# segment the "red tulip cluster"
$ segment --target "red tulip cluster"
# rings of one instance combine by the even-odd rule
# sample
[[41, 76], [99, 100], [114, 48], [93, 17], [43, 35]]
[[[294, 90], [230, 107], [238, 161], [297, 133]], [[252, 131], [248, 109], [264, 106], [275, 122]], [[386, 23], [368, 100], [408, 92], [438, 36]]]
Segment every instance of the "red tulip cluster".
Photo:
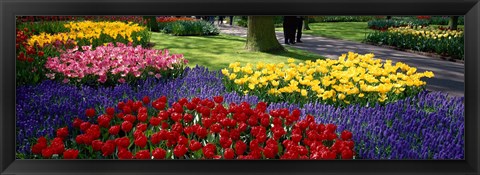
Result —
[[42, 21], [40, 22], [47, 21], [73, 21], [78, 19], [78, 17], [74, 16], [17, 16], [16, 18], [17, 22], [31, 22]]
[[115, 21], [132, 22], [137, 23], [141, 25], [146, 25], [147, 21], [140, 16], [85, 16], [84, 19], [85, 20], [105, 21]]
[[[73, 127], [75, 131], [69, 132], [67, 127], [58, 129], [56, 136], [50, 143], [42, 136], [32, 148], [32, 152], [44, 158], [50, 158], [54, 155], [59, 158], [79, 158], [132, 159], [354, 159], [354, 144], [352, 140], [352, 133], [346, 130], [341, 133], [340, 138], [336, 133], [337, 126], [333, 124], [320, 124], [316, 123], [313, 116], [309, 115], [304, 119], [299, 121], [301, 112], [297, 109], [290, 111], [286, 108], [267, 111], [267, 103], [261, 102], [252, 107], [246, 102], [239, 104], [232, 103], [224, 107], [222, 96], [215, 96], [213, 100], [196, 98], [189, 100], [183, 98], [174, 103], [169, 107], [165, 95], [152, 101], [146, 96], [140, 101], [119, 102], [116, 108], [110, 107], [106, 108], [104, 113], [98, 116], [94, 108], [85, 110], [88, 122], [77, 118], [73, 122]], [[72, 145], [74, 149], [65, 150], [65, 145]]]
[[431, 16], [417, 16], [417, 19], [423, 19], [427, 20], [431, 19]]
[[157, 22], [162, 23], [168, 22], [183, 21], [193, 21], [197, 20], [195, 18], [185, 17], [157, 17]]
[[24, 30], [16, 29], [16, 44], [17, 56], [17, 60], [22, 61], [33, 62], [35, 57], [40, 56], [38, 57], [42, 57], [44, 56], [44, 52], [43, 51], [39, 51], [37, 52], [36, 48], [31, 46], [28, 46], [27, 41], [33, 34], [34, 31], [31, 31], [27, 28], [22, 29]]

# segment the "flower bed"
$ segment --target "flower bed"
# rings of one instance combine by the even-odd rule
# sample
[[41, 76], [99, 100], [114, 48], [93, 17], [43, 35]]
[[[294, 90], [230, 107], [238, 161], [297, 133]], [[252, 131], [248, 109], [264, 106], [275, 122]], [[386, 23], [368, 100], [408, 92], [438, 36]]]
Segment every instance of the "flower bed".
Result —
[[[16, 97], [17, 103], [17, 128], [19, 128], [17, 135], [17, 148], [21, 154], [29, 155], [32, 140], [30, 138], [44, 136], [53, 138], [55, 132], [54, 128], [62, 127], [66, 125], [72, 127], [70, 122], [77, 116], [83, 120], [87, 119], [84, 110], [93, 106], [112, 106], [120, 101], [124, 101], [128, 99], [142, 99], [144, 95], [153, 98], [157, 98], [163, 95], [168, 96], [168, 103], [171, 104], [182, 97], [186, 97], [190, 98], [196, 96], [202, 98], [219, 95], [225, 91], [219, 74], [200, 67], [192, 69], [187, 67], [184, 72], [185, 76], [167, 81], [165, 79], [149, 78], [146, 80], [140, 80], [134, 84], [120, 84], [113, 87], [103, 87], [93, 88], [89, 86], [81, 86], [79, 87], [59, 82], [46, 80], [37, 85], [30, 85], [17, 87]], [[225, 95], [225, 103], [244, 101], [252, 101], [247, 97], [241, 97], [234, 95]]]
[[436, 28], [420, 27], [417, 28], [408, 26], [407, 27], [391, 28], [384, 32], [377, 32], [369, 33], [366, 38], [367, 42], [383, 45], [388, 45], [397, 47], [403, 49], [410, 49], [418, 51], [432, 52], [443, 55], [450, 56], [456, 59], [464, 59], [464, 38], [463, 31], [441, 30]]
[[417, 19], [409, 19], [397, 20], [389, 19], [391, 20], [385, 19], [380, 19], [369, 21], [368, 22], [368, 28], [376, 30], [380, 30], [384, 31], [389, 29], [387, 28], [393, 28], [409, 26], [428, 26], [429, 24], [429, 20], [419, 18]]
[[164, 30], [166, 26], [170, 24], [171, 23], [179, 21], [197, 21], [197, 19], [188, 17], [174, 17], [166, 16], [162, 16], [160, 17], [156, 17], [156, 20], [160, 30]]
[[139, 24], [119, 22], [120, 21], [112, 22], [103, 22], [81, 21], [71, 22], [64, 24], [64, 27], [68, 29], [70, 32], [52, 34], [42, 33], [38, 35], [31, 36], [28, 42], [29, 45], [32, 46], [38, 45], [38, 47], [44, 47], [44, 45], [54, 43], [58, 41], [65, 43], [69, 40], [74, 40], [77, 45], [81, 46], [86, 45], [93, 45], [94, 47], [102, 45], [106, 43], [112, 42], [114, 43], [119, 42], [126, 43], [130, 42], [136, 45], [142, 45], [146, 46], [149, 39], [149, 34], [145, 27], [139, 25]]
[[288, 63], [270, 64], [259, 63], [255, 65], [249, 64], [241, 68], [240, 63], [232, 63], [229, 67], [222, 70], [227, 89], [227, 91], [234, 91], [241, 94], [255, 95], [268, 102], [280, 102], [285, 101], [291, 103], [305, 103], [318, 101], [322, 103], [340, 106], [345, 106], [349, 104], [360, 104], [364, 106], [368, 105], [372, 106], [378, 103], [389, 103], [406, 97], [415, 95], [422, 90], [425, 82], [420, 79], [426, 77], [430, 78], [433, 77], [433, 73], [429, 71], [422, 73], [417, 73], [415, 68], [399, 62], [394, 65], [388, 60], [384, 63], [379, 59], [375, 59], [373, 54], [360, 55], [355, 53], [350, 52], [343, 55], [337, 60], [325, 60], [307, 61], [304, 63], [295, 64], [292, 58]]
[[147, 24], [147, 20], [143, 19], [143, 17], [139, 16], [87, 16], [83, 17], [85, 20], [96, 21], [121, 21], [127, 23], [131, 22], [139, 24], [144, 26]]
[[56, 43], [51, 47], [45, 47], [41, 48], [28, 45], [27, 41], [28, 41], [35, 31], [34, 29], [26, 28], [20, 29], [16, 28], [16, 54], [17, 58], [16, 63], [16, 85], [35, 84], [45, 79], [45, 72], [43, 68], [47, 57], [55, 56], [59, 54], [60, 51], [69, 48], [73, 48], [75, 45], [72, 40], [64, 44], [62, 43]]
[[[88, 109], [84, 112], [90, 118], [86, 121], [76, 118], [73, 122], [73, 127], [71, 132], [68, 127], [59, 128], [56, 132], [56, 136], [48, 146], [46, 137], [40, 137], [32, 147], [32, 153], [43, 158], [50, 158], [54, 157], [68, 159], [74, 158], [93, 159], [235, 159], [352, 159], [354, 155], [353, 148], [352, 133], [346, 130], [342, 132], [340, 139], [336, 133], [336, 126], [332, 124], [317, 124], [313, 116], [309, 116], [301, 121], [297, 122], [300, 117], [300, 110], [279, 109], [266, 113], [267, 104], [261, 102], [252, 107], [247, 103], [223, 105], [223, 96], [214, 96], [214, 100], [195, 98], [189, 101], [185, 97], [174, 103], [170, 107], [166, 107], [167, 98], [163, 96], [152, 101], [146, 96], [140, 101], [118, 102], [117, 108], [108, 107], [104, 113], [96, 114], [95, 109]], [[65, 154], [66, 145], [72, 148]], [[73, 156], [70, 152], [74, 152]]]
[[162, 17], [157, 17], [156, 19], [158, 23], [164, 23], [180, 21], [196, 21], [197, 19], [189, 17], [176, 17], [160, 16]]
[[[210, 71], [203, 67], [187, 68], [183, 71], [186, 61], [181, 55], [170, 55], [167, 50], [146, 49], [141, 47], [147, 42], [148, 32], [143, 26], [123, 21], [135, 20], [146, 21], [140, 18], [122, 17], [102, 17], [94, 20], [122, 20], [122, 22], [67, 22], [76, 18], [48, 18], [51, 22], [41, 22], [21, 23], [17, 25], [17, 53], [16, 134], [17, 158], [66, 159], [313, 159], [464, 159], [464, 109], [463, 98], [449, 97], [444, 93], [423, 91], [425, 83], [420, 79], [434, 77], [432, 72], [417, 73], [416, 68], [400, 63], [375, 59], [373, 54], [362, 55], [351, 53], [343, 55], [337, 60], [318, 60], [295, 64], [293, 59], [281, 64], [248, 64], [242, 68], [238, 62], [221, 71]], [[165, 18], [166, 29], [177, 35], [186, 35], [211, 33], [215, 30], [205, 21], [183, 20], [172, 22]], [[451, 31], [437, 31], [421, 28], [421, 32], [408, 28], [389, 29], [393, 36], [409, 35], [428, 40], [438, 40], [450, 37], [455, 40], [464, 34]], [[18, 22], [36, 18], [18, 18]], [[64, 82], [48, 80], [46, 77]]]
[[40, 21], [38, 22], [49, 21], [70, 21], [77, 20], [80, 18], [77, 16], [16, 16], [16, 21], [17, 23], [26, 22], [35, 22]]
[[162, 31], [165, 33], [174, 35], [179, 36], [196, 36], [213, 35], [217, 35], [219, 34], [219, 30], [217, 27], [210, 23], [206, 21], [201, 20], [189, 21], [184, 21], [180, 20], [178, 21], [165, 23]]
[[440, 38], [461, 38], [463, 35], [463, 31], [459, 30], [447, 30], [449, 31], [443, 30], [439, 30], [435, 28], [429, 27], [417, 27], [407, 26], [405, 27], [395, 28], [389, 29], [389, 32], [411, 35], [413, 35], [424, 38], [435, 38], [433, 39]]
[[67, 50], [58, 57], [49, 57], [45, 65], [46, 68], [52, 72], [45, 75], [52, 80], [56, 78], [62, 80], [66, 83], [70, 81], [78, 82], [81, 84], [97, 81], [102, 84], [110, 84], [130, 82], [136, 79], [145, 78], [150, 75], [160, 78], [161, 76], [174, 77], [179, 75], [188, 61], [181, 55], [176, 54], [170, 55], [168, 50], [144, 49], [139, 45], [135, 47], [121, 43], [117, 43], [115, 47], [111, 42], [105, 46], [100, 46], [92, 50], [91, 46], [82, 46], [82, 51], [79, 51], [78, 48]]
[[[465, 155], [464, 128], [465, 130], [465, 107], [463, 102], [464, 98], [454, 97], [450, 97], [446, 94], [441, 92], [421, 92], [419, 95], [382, 106], [378, 105], [370, 108], [357, 105], [351, 105], [345, 108], [339, 108], [329, 105], [325, 105], [317, 103], [308, 103], [301, 108], [302, 116], [307, 113], [318, 117], [314, 119], [320, 123], [335, 123], [341, 131], [347, 128], [352, 132], [357, 154], [357, 159], [400, 159], [404, 160], [431, 159], [441, 160], [446, 159], [463, 159]], [[296, 109], [299, 105], [283, 103], [271, 104], [267, 110], [278, 108]]]
[[[304, 119], [307, 114], [312, 114], [318, 123], [331, 123], [337, 125], [339, 130], [349, 129], [353, 134], [352, 139], [355, 144], [356, 159], [464, 159], [464, 152], [464, 109], [463, 98], [449, 97], [443, 93], [438, 92], [434, 93], [424, 93], [382, 106], [364, 107], [357, 105], [350, 105], [344, 109], [319, 103], [307, 103], [302, 107], [298, 104], [290, 104], [285, 102], [269, 103], [267, 109], [268, 113], [274, 109], [286, 108], [292, 111], [296, 108], [300, 108], [300, 119]], [[221, 72], [211, 71], [202, 67], [192, 68], [186, 68], [184, 76], [171, 80], [166, 81], [162, 79], [150, 78], [132, 85], [128, 84], [122, 84], [115, 87], [105, 87], [93, 88], [86, 86], [78, 87], [51, 81], [45, 81], [35, 86], [22, 86], [17, 88], [17, 158], [30, 158], [32, 146], [36, 142], [35, 138], [45, 136], [50, 139], [55, 138], [56, 128], [68, 126], [70, 132], [74, 129], [71, 121], [77, 117], [85, 121], [89, 119], [84, 110], [95, 106], [95, 114], [103, 113], [106, 109], [99, 107], [114, 106], [119, 102], [130, 99], [140, 100], [145, 96], [155, 99], [165, 95], [168, 99], [166, 104], [170, 105], [184, 97], [188, 99], [195, 97], [204, 98], [223, 95], [225, 104], [247, 102], [251, 105], [257, 104], [261, 101], [255, 96], [245, 96], [226, 92], [222, 80]]]

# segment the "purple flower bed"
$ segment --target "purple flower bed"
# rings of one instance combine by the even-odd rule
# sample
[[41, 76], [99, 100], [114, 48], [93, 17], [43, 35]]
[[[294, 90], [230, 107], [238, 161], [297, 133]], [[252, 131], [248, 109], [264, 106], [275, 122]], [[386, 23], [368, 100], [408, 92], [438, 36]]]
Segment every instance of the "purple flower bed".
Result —
[[[376, 106], [371, 108], [361, 107], [357, 105], [353, 105], [346, 108], [338, 108], [327, 105], [310, 103], [301, 108], [302, 116], [307, 113], [316, 117], [316, 121], [322, 123], [333, 123], [337, 125], [339, 130], [347, 129], [354, 133], [353, 138], [355, 142], [359, 158], [364, 159], [464, 159], [464, 108], [463, 97], [448, 98], [447, 94], [439, 92], [422, 92], [418, 96], [402, 100], [382, 106]], [[281, 104], [271, 104], [267, 110], [275, 108], [284, 107], [291, 109], [299, 107], [296, 105], [283, 103]]]
[[[197, 67], [192, 69], [186, 67], [183, 77], [171, 80], [151, 78], [144, 81], [140, 80], [134, 84], [121, 84], [114, 87], [102, 87], [94, 88], [87, 86], [77, 87], [59, 82], [47, 80], [35, 86], [22, 86], [17, 88], [16, 104], [17, 118], [17, 147], [18, 153], [29, 154], [32, 138], [43, 136], [53, 137], [55, 133], [55, 128], [66, 126], [71, 127], [71, 122], [76, 116], [86, 121], [85, 109], [100, 106], [113, 106], [120, 101], [128, 99], [134, 99], [141, 100], [145, 95], [155, 99], [163, 95], [167, 96], [169, 104], [183, 97], [196, 97], [204, 98], [222, 94], [225, 92], [219, 72], [214, 72], [202, 67]], [[225, 102], [253, 101], [245, 97], [240, 97], [234, 93], [225, 94]], [[97, 109], [97, 111], [105, 111], [102, 109]]]
[[[344, 108], [337, 108], [329, 105], [310, 103], [300, 108], [304, 117], [307, 113], [317, 117], [317, 122], [326, 123], [332, 123], [338, 125], [338, 130], [348, 129], [353, 133], [357, 154], [357, 159], [464, 159], [464, 109], [463, 98], [447, 98], [446, 94], [439, 92], [428, 93], [424, 92], [417, 96], [383, 106], [369, 107], [362, 107], [355, 105]], [[45, 81], [35, 86], [23, 86], [17, 88], [17, 155], [30, 155], [29, 139], [45, 135], [51, 138], [54, 134], [54, 128], [63, 127], [77, 116], [86, 120], [85, 109], [100, 106], [112, 106], [118, 102], [133, 98], [139, 100], [146, 95], [153, 99], [166, 95], [170, 104], [183, 97], [190, 98], [196, 96], [202, 98], [210, 98], [217, 95], [223, 95], [225, 103], [239, 103], [245, 100], [251, 104], [259, 103], [259, 99], [254, 96], [239, 96], [235, 92], [226, 94], [221, 73], [217, 71], [211, 71], [203, 67], [187, 68], [182, 77], [170, 80], [150, 78], [146, 80], [141, 80], [134, 84], [123, 84], [113, 87], [105, 87], [93, 88], [85, 86], [79, 87], [52, 81]], [[267, 110], [285, 107], [291, 109], [298, 108], [298, 105], [285, 103], [275, 103], [269, 105]], [[104, 111], [97, 107], [97, 111]]]

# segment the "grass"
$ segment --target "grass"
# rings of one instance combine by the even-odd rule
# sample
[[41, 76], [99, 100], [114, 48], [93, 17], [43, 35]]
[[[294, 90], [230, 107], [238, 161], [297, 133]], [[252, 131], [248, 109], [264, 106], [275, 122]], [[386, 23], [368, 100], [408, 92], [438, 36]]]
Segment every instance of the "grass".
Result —
[[170, 53], [179, 54], [183, 54], [185, 58], [189, 61], [188, 66], [193, 67], [196, 65], [202, 65], [210, 69], [217, 70], [227, 67], [230, 63], [238, 61], [243, 64], [249, 63], [253, 63], [261, 61], [267, 63], [273, 63], [286, 62], [288, 58], [293, 58], [298, 61], [322, 59], [325, 58], [317, 54], [286, 46], [287, 51], [279, 51], [270, 53], [258, 52], [251, 52], [244, 49], [246, 41], [246, 39], [241, 37], [228, 35], [208, 36], [176, 36], [160, 33], [152, 33], [151, 42], [155, 43], [154, 49], [168, 49]]
[[[325, 37], [334, 39], [338, 39], [358, 42], [362, 42], [365, 37], [365, 34], [372, 31], [372, 30], [368, 28], [367, 22], [327, 22], [323, 23], [309, 23], [311, 30], [304, 30], [302, 34], [307, 34], [315, 36]], [[281, 28], [276, 28], [277, 31], [283, 31], [283, 28], [279, 27]]]

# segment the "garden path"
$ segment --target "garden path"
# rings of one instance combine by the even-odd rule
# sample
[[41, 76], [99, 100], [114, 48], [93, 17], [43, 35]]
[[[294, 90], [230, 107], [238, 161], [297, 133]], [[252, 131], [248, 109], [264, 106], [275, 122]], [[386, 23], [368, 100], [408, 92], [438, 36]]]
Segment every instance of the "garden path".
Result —
[[[375, 58], [388, 59], [394, 62], [402, 62], [417, 68], [421, 72], [428, 70], [434, 72], [435, 77], [427, 80], [427, 89], [433, 91], [441, 91], [446, 92], [450, 95], [455, 96], [464, 96], [464, 63], [448, 61], [428, 56], [407, 52], [361, 43], [315, 36], [303, 34], [302, 39], [303, 43], [296, 43], [293, 47], [309, 51], [332, 59], [337, 58], [343, 54], [352, 51], [360, 54], [375, 53]], [[220, 32], [224, 34], [246, 37], [247, 29], [242, 27], [225, 25], [219, 25]], [[277, 32], [276, 33], [278, 41], [283, 45], [284, 41], [283, 32]]]

